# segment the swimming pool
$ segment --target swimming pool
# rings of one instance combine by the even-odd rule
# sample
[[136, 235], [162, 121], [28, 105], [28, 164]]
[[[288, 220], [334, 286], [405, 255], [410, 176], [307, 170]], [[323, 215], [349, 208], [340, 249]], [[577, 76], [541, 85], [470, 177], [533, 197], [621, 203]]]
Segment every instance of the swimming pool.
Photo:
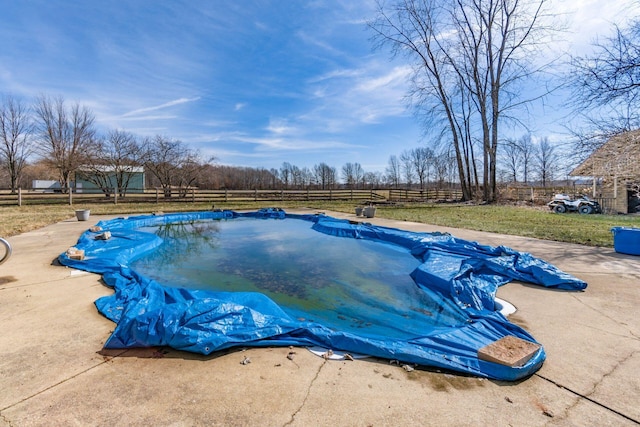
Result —
[[[246, 213], [223, 211], [122, 218], [99, 223], [100, 230], [88, 231], [81, 236], [76, 247], [85, 252], [85, 258], [77, 261], [62, 253], [59, 260], [66, 265], [103, 274], [105, 282], [114, 288], [114, 294], [95, 301], [100, 312], [118, 324], [104, 347], [119, 348], [162, 345], [206, 354], [233, 346], [319, 346], [463, 372], [485, 377], [513, 380], [529, 375], [539, 368], [546, 357], [542, 348], [521, 366], [507, 366], [479, 359], [477, 350], [509, 335], [535, 344], [535, 338], [494, 310], [496, 287], [515, 279], [561, 289], [585, 289], [583, 282], [530, 255], [503, 247], [493, 248], [440, 233], [415, 233], [332, 218], [324, 215], [291, 215], [275, 208]], [[107, 230], [111, 239], [99, 238]]]
[[259, 292], [267, 296], [295, 319], [319, 323], [332, 329], [382, 338], [411, 339], [424, 334], [425, 328], [458, 327], [469, 321], [463, 309], [432, 292], [418, 288], [410, 275], [421, 263], [405, 247], [370, 240], [338, 238], [312, 230], [313, 222], [297, 218], [270, 220], [248, 217], [214, 221], [194, 221], [146, 227], [139, 230], [156, 234], [164, 240], [161, 246], [131, 263], [133, 270], [166, 286], [215, 291], [246, 292]]

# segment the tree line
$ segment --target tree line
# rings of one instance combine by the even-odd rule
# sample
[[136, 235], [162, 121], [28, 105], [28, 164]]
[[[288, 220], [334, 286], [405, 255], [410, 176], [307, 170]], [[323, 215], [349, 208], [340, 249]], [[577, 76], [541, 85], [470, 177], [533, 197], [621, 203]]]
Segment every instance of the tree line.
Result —
[[[206, 189], [305, 189], [309, 188], [330, 189], [342, 186], [355, 189], [378, 188], [388, 185], [399, 186], [403, 179], [390, 172], [386, 174], [376, 171], [365, 171], [359, 163], [347, 162], [340, 170], [323, 162], [311, 167], [300, 167], [284, 161], [280, 169], [255, 168], [217, 165], [214, 158], [204, 158], [201, 154], [180, 140], [162, 135], [142, 138], [126, 130], [110, 129], [103, 133], [98, 132], [94, 113], [89, 108], [78, 103], [68, 103], [61, 97], [38, 96], [31, 104], [13, 95], [4, 95], [0, 107], [0, 158], [4, 166], [2, 175], [13, 193], [19, 186], [30, 187], [28, 180], [53, 178], [59, 182], [61, 191], [70, 192], [75, 177], [80, 176], [94, 184], [108, 195], [117, 189], [121, 197], [125, 195], [135, 172], [143, 168], [146, 173], [148, 186], [162, 188], [167, 197], [174, 188], [185, 190], [194, 187]], [[412, 185], [416, 173], [422, 188], [426, 178], [424, 161], [433, 157], [414, 157], [424, 149], [416, 149], [403, 154], [405, 184]]]
[[[184, 196], [189, 188], [215, 189], [333, 189], [341, 187], [352, 189], [449, 187], [457, 185], [457, 165], [454, 153], [446, 146], [434, 149], [424, 146], [406, 150], [397, 155], [390, 155], [385, 171], [365, 171], [359, 162], [347, 162], [339, 169], [322, 162], [310, 168], [283, 162], [280, 168], [256, 168], [218, 165], [213, 158], [205, 158], [182, 141], [162, 135], [141, 138], [126, 130], [111, 129], [101, 134], [97, 131], [94, 115], [90, 109], [77, 103], [68, 104], [60, 97], [39, 96], [31, 105], [12, 95], [5, 95], [0, 106], [0, 159], [4, 167], [1, 177], [14, 193], [19, 186], [29, 188], [33, 179], [56, 179], [62, 192], [70, 191], [75, 176], [81, 176], [109, 195], [117, 189], [121, 197], [126, 195], [135, 172], [143, 168], [147, 179], [147, 186], [161, 188], [166, 196], [170, 196], [173, 189], [181, 190]], [[534, 177], [541, 177], [543, 184], [551, 180], [554, 171], [550, 168], [548, 160], [556, 154], [547, 140], [536, 145], [529, 134], [516, 141], [506, 141], [502, 161], [501, 178], [507, 182], [529, 182]]]

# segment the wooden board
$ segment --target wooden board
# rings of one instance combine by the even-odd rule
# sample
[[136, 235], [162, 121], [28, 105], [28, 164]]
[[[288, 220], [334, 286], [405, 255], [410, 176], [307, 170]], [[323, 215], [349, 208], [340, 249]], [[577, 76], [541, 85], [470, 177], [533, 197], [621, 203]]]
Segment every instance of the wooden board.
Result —
[[479, 359], [504, 365], [512, 367], [523, 365], [534, 356], [541, 346], [538, 344], [527, 341], [514, 336], [506, 336], [478, 350], [478, 357]]

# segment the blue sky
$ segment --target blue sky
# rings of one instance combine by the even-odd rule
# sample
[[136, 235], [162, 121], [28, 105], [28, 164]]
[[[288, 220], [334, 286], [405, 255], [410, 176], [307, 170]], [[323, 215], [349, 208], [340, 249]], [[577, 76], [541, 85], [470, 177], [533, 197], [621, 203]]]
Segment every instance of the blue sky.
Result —
[[[366, 171], [384, 170], [390, 155], [422, 145], [421, 129], [404, 102], [410, 65], [398, 60], [392, 61], [387, 51], [373, 51], [365, 21], [374, 17], [374, 0], [330, 0], [322, 1], [280, 0], [100, 1], [0, 0], [0, 92], [29, 99], [42, 94], [63, 97], [68, 103], [79, 102], [94, 111], [100, 129], [122, 128], [143, 137], [160, 134], [184, 141], [206, 156], [215, 156], [220, 164], [272, 168], [279, 168], [284, 161], [302, 167], [324, 162], [339, 169], [346, 162], [359, 162]], [[554, 45], [552, 51], [587, 52], [589, 40], [610, 30], [610, 23], [623, 20], [631, 2], [594, 0], [556, 1], [556, 10], [568, 19], [570, 29]], [[550, 112], [560, 109], [551, 104], [544, 110], [533, 108], [532, 128], [552, 133], [561, 128]]]

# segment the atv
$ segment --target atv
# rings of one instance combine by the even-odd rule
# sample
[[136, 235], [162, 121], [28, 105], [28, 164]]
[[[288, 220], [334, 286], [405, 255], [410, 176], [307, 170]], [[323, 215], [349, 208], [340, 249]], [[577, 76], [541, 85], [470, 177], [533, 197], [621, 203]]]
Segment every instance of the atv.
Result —
[[555, 213], [578, 212], [582, 214], [603, 213], [600, 204], [596, 201], [590, 199], [586, 196], [582, 196], [576, 199], [571, 199], [568, 195], [562, 194], [556, 194], [553, 200], [546, 205]]

